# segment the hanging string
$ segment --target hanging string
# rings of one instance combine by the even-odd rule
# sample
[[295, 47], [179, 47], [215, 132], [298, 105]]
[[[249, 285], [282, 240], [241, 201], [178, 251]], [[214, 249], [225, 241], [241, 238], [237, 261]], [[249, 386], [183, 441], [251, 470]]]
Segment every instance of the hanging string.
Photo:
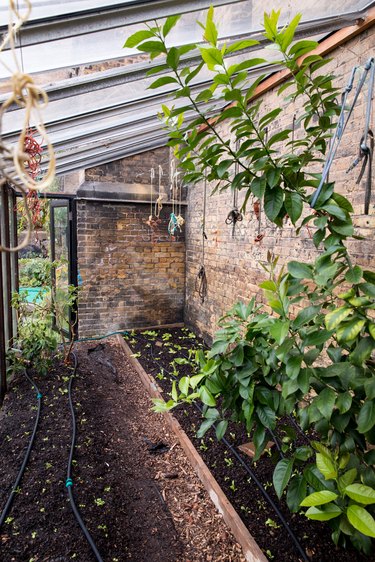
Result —
[[[24, 202], [27, 224], [26, 236], [21, 244], [14, 248], [7, 248], [0, 245], [0, 251], [16, 252], [28, 245], [31, 237], [32, 219], [27, 203], [27, 193], [31, 190], [42, 190], [49, 187], [55, 175], [55, 155], [44, 126], [41, 114], [41, 110], [45, 108], [48, 102], [47, 95], [44, 90], [35, 84], [32, 78], [21, 70], [16, 54], [15, 41], [16, 34], [28, 19], [31, 12], [31, 4], [30, 0], [24, 0], [26, 10], [23, 16], [13, 0], [9, 0], [9, 18], [8, 31], [0, 46], [0, 54], [9, 45], [15, 66], [15, 71], [11, 70], [9, 66], [0, 58], [0, 62], [11, 75], [10, 81], [5, 85], [10, 87], [11, 92], [0, 108], [0, 187], [4, 186], [7, 181], [20, 191]], [[30, 155], [25, 151], [25, 147], [30, 146], [29, 131], [29, 125], [32, 114], [36, 116], [37, 123], [36, 128], [46, 143], [49, 160], [46, 176], [38, 183], [30, 172]], [[7, 145], [2, 138], [2, 123], [5, 112], [13, 104], [24, 111], [24, 117], [20, 135], [16, 146]], [[34, 159], [38, 157], [33, 146], [32, 150]]]
[[207, 239], [206, 230], [205, 232], [206, 222], [206, 209], [207, 187], [206, 177], [204, 183], [203, 209], [202, 226], [202, 259], [201, 266], [198, 272], [195, 283], [195, 290], [199, 295], [202, 305], [206, 298], [208, 291], [208, 284], [205, 269], [205, 242]]
[[159, 190], [158, 197], [155, 203], [155, 215], [159, 220], [160, 216], [160, 213], [163, 207], [162, 203], [165, 198], [165, 194], [163, 193], [162, 192], [162, 182], [163, 170], [160, 164], [158, 167], [158, 182]]

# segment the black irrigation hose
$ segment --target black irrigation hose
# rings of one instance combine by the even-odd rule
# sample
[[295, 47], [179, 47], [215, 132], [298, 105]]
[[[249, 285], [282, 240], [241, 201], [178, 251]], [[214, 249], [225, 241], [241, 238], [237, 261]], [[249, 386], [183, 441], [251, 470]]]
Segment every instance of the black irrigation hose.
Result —
[[66, 486], [71, 507], [79, 525], [98, 562], [104, 562], [90, 534], [83, 521], [75, 502], [73, 493], [72, 464], [75, 446], [77, 429], [76, 426], [76, 420], [73, 402], [72, 399], [72, 386], [74, 377], [75, 377], [78, 365], [78, 360], [76, 355], [73, 351], [71, 354], [74, 360], [74, 370], [69, 382], [68, 391], [68, 397], [72, 420], [72, 437], [67, 470]]
[[[221, 441], [228, 448], [251, 478], [259, 489], [265, 499], [273, 509], [289, 535], [295, 547], [305, 562], [310, 562], [310, 560], [299, 541], [279, 509], [256, 476], [254, 472], [246, 462], [241, 457], [234, 447], [229, 443], [224, 436]], [[154, 363], [160, 368], [160, 366], [156, 360], [153, 353], [152, 343], [151, 345], [150, 354]], [[163, 367], [165, 372], [176, 381], [179, 379]], [[193, 403], [196, 409], [202, 414], [202, 410], [197, 403]], [[151, 343], [144, 338], [139, 338], [146, 342]]]
[[39, 390], [36, 384], [29, 376], [25, 370], [24, 374], [37, 393], [36, 396], [38, 403], [38, 408], [33, 430], [27, 449], [24, 459], [22, 464], [7, 501], [3, 510], [0, 517], [0, 528], [1, 528], [11, 508], [14, 498], [22, 479], [25, 469], [27, 465], [34, 442], [39, 422], [41, 410], [42, 400], [42, 395]]

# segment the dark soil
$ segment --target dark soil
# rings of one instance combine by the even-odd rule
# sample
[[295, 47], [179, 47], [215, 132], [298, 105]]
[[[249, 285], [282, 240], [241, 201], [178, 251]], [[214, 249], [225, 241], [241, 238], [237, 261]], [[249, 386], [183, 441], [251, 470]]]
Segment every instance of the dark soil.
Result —
[[[195, 407], [182, 406], [172, 411], [192, 441], [247, 527], [259, 545], [269, 558], [278, 562], [298, 561], [302, 559], [278, 517], [247, 473], [223, 443], [217, 441], [214, 431], [210, 430], [203, 439], [196, 439], [196, 432], [202, 420], [200, 413]], [[328, 561], [355, 562], [370, 560], [351, 548], [345, 550], [336, 548], [331, 539], [328, 526], [308, 520], [304, 515], [291, 514], [284, 501], [279, 501], [273, 489], [272, 476], [275, 464], [279, 458], [276, 450], [271, 456], [265, 456], [255, 463], [246, 455], [241, 453], [238, 446], [250, 440], [240, 425], [230, 424], [226, 437], [253, 471], [280, 510], [311, 560], [322, 562]], [[179, 376], [192, 374], [192, 367], [188, 365], [171, 364], [175, 358], [187, 358], [190, 349], [197, 349], [203, 347], [204, 343], [186, 328], [169, 330], [147, 331], [140, 334], [133, 332], [125, 338], [145, 370], [153, 376], [166, 400], [171, 390], [172, 374], [176, 368]], [[303, 444], [307, 444], [302, 433], [297, 438]], [[286, 434], [280, 429], [277, 436], [281, 438]]]
[[[143, 388], [120, 350], [114, 344], [82, 345], [78, 351], [79, 366], [73, 387], [78, 436], [73, 469], [74, 495], [81, 514], [105, 562], [121, 562], [125, 560], [159, 562], [222, 560], [243, 561], [240, 549], [216, 514], [173, 437], [163, 425], [162, 416], [149, 412], [149, 401]], [[65, 486], [66, 472], [71, 436], [71, 424], [67, 388], [72, 369], [57, 362], [47, 377], [31, 373], [43, 393], [41, 419], [29, 464], [7, 520], [0, 533], [0, 561], [5, 562], [92, 562], [94, 557], [72, 513]], [[13, 382], [0, 413], [1, 475], [0, 510], [4, 506], [22, 461], [32, 429], [37, 407], [36, 394], [25, 377], [20, 375]], [[199, 538], [199, 544], [190, 538], [186, 530], [189, 522]], [[198, 501], [205, 509], [196, 509], [193, 519], [190, 515], [191, 506]], [[154, 444], [159, 450], [161, 441], [166, 445], [159, 455], [150, 453]]]

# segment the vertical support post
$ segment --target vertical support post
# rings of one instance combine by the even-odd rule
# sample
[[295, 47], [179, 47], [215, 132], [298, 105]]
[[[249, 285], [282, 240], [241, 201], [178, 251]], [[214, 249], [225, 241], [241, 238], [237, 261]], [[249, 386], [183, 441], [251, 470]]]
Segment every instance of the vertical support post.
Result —
[[[0, 253], [0, 406], [3, 401], [7, 389], [6, 370], [6, 346], [5, 327], [6, 329], [5, 314], [4, 289], [3, 277], [4, 263], [3, 257]], [[0, 226], [4, 224], [4, 218], [5, 212], [2, 195], [5, 188], [3, 184], [0, 188]], [[2, 228], [0, 228], [0, 244], [3, 244], [4, 237]]]
[[[7, 344], [13, 337], [13, 313], [11, 305], [12, 291], [12, 279], [11, 256], [9, 252], [4, 252], [5, 262], [5, 276], [4, 281], [6, 314], [7, 322]], [[7, 248], [11, 246], [10, 226], [9, 190], [6, 184], [3, 188], [4, 216], [4, 244]]]

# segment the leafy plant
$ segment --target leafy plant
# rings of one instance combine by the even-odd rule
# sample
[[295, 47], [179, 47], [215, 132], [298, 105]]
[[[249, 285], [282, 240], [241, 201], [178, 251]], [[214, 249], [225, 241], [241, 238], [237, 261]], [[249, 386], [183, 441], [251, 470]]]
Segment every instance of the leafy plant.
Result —
[[27, 367], [33, 366], [40, 374], [46, 374], [51, 367], [53, 358], [57, 351], [58, 344], [62, 343], [65, 349], [65, 361], [69, 355], [71, 345], [66, 346], [65, 336], [62, 330], [66, 323], [66, 310], [75, 304], [77, 297], [77, 289], [70, 285], [65, 292], [59, 292], [59, 298], [55, 298], [51, 292], [45, 295], [41, 302], [28, 303], [26, 294], [13, 293], [12, 306], [17, 312], [18, 326], [18, 333], [8, 352], [9, 372], [21, 372]]
[[51, 273], [53, 268], [56, 267], [57, 263], [44, 258], [35, 258], [31, 259], [23, 258], [19, 260], [19, 276], [20, 285], [26, 287], [34, 287], [51, 286]]
[[[216, 184], [214, 190], [245, 189], [244, 208], [251, 195], [262, 202], [267, 218], [280, 228], [288, 216], [298, 232], [310, 223], [313, 228], [313, 241], [319, 256], [311, 263], [289, 262], [286, 271], [270, 253], [263, 266], [269, 279], [260, 284], [267, 303], [238, 303], [220, 320], [220, 328], [208, 353], [197, 352], [198, 373], [173, 383], [171, 397], [167, 403], [155, 400], [155, 409], [161, 411], [198, 400], [204, 405], [204, 419], [198, 432], [200, 438], [213, 426], [219, 440], [225, 435], [229, 420], [244, 423], [255, 444], [257, 462], [280, 421], [292, 417], [299, 422], [308, 444], [299, 447], [288, 434], [283, 447], [285, 455], [275, 466], [273, 484], [278, 497], [285, 495], [289, 507], [294, 513], [307, 506], [306, 517], [328, 521], [335, 544], [345, 545], [349, 541], [357, 548], [369, 554], [374, 535], [375, 455], [370, 445], [375, 445], [375, 364], [372, 357], [375, 346], [375, 274], [351, 263], [345, 240], [355, 234], [352, 219], [353, 208], [347, 199], [334, 191], [334, 183], [325, 183], [315, 204], [314, 212], [304, 211], [320, 181], [320, 174], [312, 173], [312, 165], [322, 161], [340, 110], [332, 75], [318, 73], [329, 61], [309, 52], [317, 46], [313, 41], [293, 41], [300, 15], [279, 31], [279, 11], [264, 15], [265, 36], [280, 56], [277, 63], [289, 71], [291, 77], [279, 90], [279, 94], [289, 89], [288, 100], [296, 101], [302, 109], [296, 120], [301, 126], [297, 137], [292, 129], [269, 131], [283, 110], [282, 105], [262, 114], [261, 101], [252, 99], [262, 76], [250, 84], [248, 70], [266, 61], [256, 57], [231, 64], [233, 55], [258, 43], [252, 40], [220, 45], [211, 7], [203, 27], [205, 44], [167, 47], [166, 37], [179, 16], [130, 36], [125, 45], [150, 54], [151, 59], [163, 55], [163, 63], [154, 71], [166, 73], [151, 84], [151, 90], [167, 85], [174, 86], [172, 107], [163, 106], [163, 117], [170, 134], [169, 142], [186, 173], [184, 180], [192, 184], [207, 180]], [[200, 59], [194, 69], [179, 66], [182, 56], [194, 48], [200, 52]], [[197, 93], [193, 85], [200, 72], [213, 77], [207, 88]], [[225, 107], [214, 120], [210, 115], [211, 107], [221, 102]], [[308, 442], [312, 434], [319, 436], [319, 441]], [[225, 121], [229, 132], [228, 136], [220, 125]]]

